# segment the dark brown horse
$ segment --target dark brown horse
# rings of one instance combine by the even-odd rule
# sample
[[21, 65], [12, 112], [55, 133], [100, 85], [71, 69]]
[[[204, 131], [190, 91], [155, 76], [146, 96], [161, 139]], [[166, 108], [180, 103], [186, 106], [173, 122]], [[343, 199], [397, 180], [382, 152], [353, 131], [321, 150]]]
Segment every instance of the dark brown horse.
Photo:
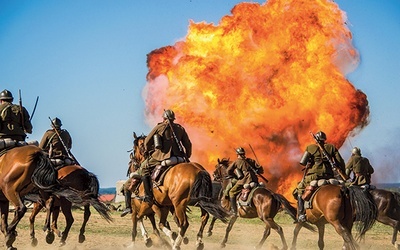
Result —
[[377, 221], [390, 226], [393, 228], [393, 231], [391, 243], [398, 248], [398, 245], [396, 244], [398, 231], [400, 230], [400, 193], [386, 190], [382, 189], [374, 189], [369, 191], [373, 198], [378, 210]]
[[[57, 179], [57, 173], [46, 156], [44, 155], [39, 147], [32, 145], [25, 146], [17, 147], [10, 150], [6, 153], [0, 156], [0, 185], [1, 193], [0, 197], [1, 217], [1, 230], [5, 236], [7, 249], [15, 249], [12, 245], [16, 238], [16, 228], [19, 222], [25, 214], [27, 209], [22, 200], [22, 197], [38, 188], [56, 193], [62, 192]], [[8, 224], [9, 202], [13, 204], [15, 208], [14, 218], [9, 226]], [[73, 198], [74, 194], [69, 192], [69, 190], [63, 190], [64, 194], [70, 198]]]
[[[307, 221], [317, 226], [319, 234], [318, 245], [319, 249], [324, 249], [324, 237], [325, 225], [329, 223], [334, 227], [336, 231], [342, 238], [344, 242], [343, 249], [358, 249], [359, 247], [351, 233], [354, 221], [358, 221], [357, 228], [357, 238], [363, 237], [367, 231], [373, 226], [377, 215], [377, 209], [372, 199], [367, 192], [363, 192], [359, 187], [351, 187], [347, 188], [337, 185], [330, 184], [321, 187], [317, 190], [313, 199], [312, 200], [311, 209], [306, 209]], [[294, 233], [294, 237], [292, 243], [292, 249], [296, 249], [297, 238], [300, 230], [303, 225], [302, 223], [298, 223], [295, 228]]]
[[[284, 210], [295, 220], [296, 218], [296, 210], [284, 196], [274, 192], [264, 187], [260, 187], [255, 190], [251, 199], [251, 206], [239, 206], [238, 212], [239, 217], [246, 218], [259, 218], [266, 224], [262, 238], [255, 248], [261, 248], [267, 238], [270, 234], [271, 228], [275, 230], [279, 235], [284, 249], [288, 248], [282, 227], [277, 224], [274, 220], [274, 218], [279, 211]], [[214, 172], [214, 180], [218, 180], [222, 183], [222, 187], [221, 191], [223, 192], [230, 183], [231, 179], [227, 179], [227, 168], [229, 164], [229, 159], [225, 159], [219, 160]], [[232, 216], [226, 229], [225, 235], [221, 245], [222, 248], [226, 246], [229, 234], [238, 217], [238, 216]], [[222, 192], [220, 196], [221, 200], [221, 204], [228, 210], [230, 209], [229, 199], [227, 199]], [[304, 226], [311, 231], [315, 231], [313, 227], [305, 223]], [[211, 235], [212, 226], [210, 225], [209, 233], [207, 234]]]
[[[88, 171], [84, 168], [78, 165], [70, 165], [62, 167], [58, 171], [58, 179], [62, 187], [67, 187], [74, 190], [78, 194], [78, 199], [74, 200], [74, 205], [80, 206], [84, 206], [84, 218], [79, 235], [79, 242], [81, 243], [85, 241], [85, 228], [91, 214], [90, 210], [90, 206], [93, 206], [98, 213], [108, 222], [112, 221], [108, 208], [99, 199], [99, 183], [97, 177], [92, 173]], [[35, 202], [33, 211], [30, 217], [30, 234], [33, 246], [37, 246], [37, 240], [35, 236], [34, 225], [36, 215], [38, 214], [43, 207], [44, 200], [46, 203], [47, 214], [44, 229], [47, 233], [46, 238], [46, 242], [50, 244], [54, 241], [54, 234], [60, 237], [60, 245], [64, 245], [68, 236], [71, 227], [74, 221], [72, 213], [72, 207], [73, 203], [61, 195], [55, 195], [51, 193], [41, 193], [43, 202]], [[66, 223], [65, 230], [61, 233], [57, 225], [60, 208], [65, 217]]]

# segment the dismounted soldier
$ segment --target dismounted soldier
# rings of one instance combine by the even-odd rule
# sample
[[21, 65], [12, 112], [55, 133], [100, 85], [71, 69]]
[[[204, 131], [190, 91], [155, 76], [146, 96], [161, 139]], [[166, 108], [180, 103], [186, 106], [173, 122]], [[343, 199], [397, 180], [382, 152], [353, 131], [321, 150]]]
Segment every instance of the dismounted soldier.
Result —
[[5, 89], [0, 94], [0, 139], [4, 139], [9, 138], [13, 140], [20, 141], [25, 141], [26, 137], [26, 133], [31, 134], [33, 127], [30, 121], [30, 117], [28, 111], [23, 107], [19, 105], [12, 103], [14, 99], [11, 92]]
[[258, 178], [256, 173], [261, 174], [263, 173], [263, 167], [258, 164], [255, 160], [246, 157], [245, 151], [241, 146], [235, 150], [237, 155], [237, 159], [228, 167], [227, 172], [228, 176], [235, 178], [237, 181], [229, 191], [228, 193], [229, 195], [232, 213], [237, 216], [237, 208], [236, 199], [237, 195], [241, 192], [245, 184], [250, 184], [251, 182], [258, 183]]
[[[304, 166], [307, 166], [305, 175], [303, 180], [299, 183], [297, 187], [298, 213], [298, 222], [302, 222], [306, 221], [306, 218], [304, 204], [304, 200], [302, 196], [305, 192], [307, 188], [311, 188], [306, 191], [312, 192], [310, 189], [316, 188], [318, 181], [323, 180], [321, 181], [327, 180], [331, 182], [336, 181], [334, 173], [332, 167], [327, 159], [323, 155], [323, 153], [319, 147], [316, 143], [307, 146], [302, 158], [301, 157], [300, 164]], [[337, 170], [344, 174], [344, 168], [345, 166], [344, 161], [337, 148], [333, 144], [325, 143], [327, 139], [326, 134], [322, 131], [318, 131], [315, 136], [320, 145], [327, 151], [328, 157], [333, 158], [337, 165], [336, 166]], [[312, 184], [315, 183], [315, 186], [309, 184]]]
[[371, 182], [371, 176], [374, 172], [374, 169], [367, 158], [362, 156], [360, 148], [356, 147], [352, 148], [352, 153], [350, 158], [346, 164], [345, 168], [346, 170], [346, 175], [350, 176], [350, 173], [353, 172], [354, 174], [351, 184], [351, 185], [362, 186], [369, 186]]
[[192, 144], [186, 131], [180, 124], [174, 123], [175, 115], [172, 110], [165, 110], [163, 114], [163, 121], [157, 124], [148, 135], [145, 140], [145, 155], [148, 155], [147, 159], [143, 161], [140, 168], [140, 172], [142, 176], [142, 180], [144, 187], [145, 195], [143, 200], [151, 205], [153, 200], [152, 183], [151, 174], [156, 165], [161, 165], [170, 166], [179, 163], [184, 162], [190, 158], [192, 151]]
[[[68, 152], [72, 147], [72, 139], [69, 133], [66, 129], [61, 128], [62, 124], [61, 120], [57, 117], [52, 120], [52, 129], [47, 130], [43, 136], [40, 142], [39, 146], [42, 150], [46, 151], [49, 155], [49, 157], [55, 165], [69, 165], [73, 163], [73, 159], [70, 158]], [[57, 136], [60, 135], [61, 139]]]

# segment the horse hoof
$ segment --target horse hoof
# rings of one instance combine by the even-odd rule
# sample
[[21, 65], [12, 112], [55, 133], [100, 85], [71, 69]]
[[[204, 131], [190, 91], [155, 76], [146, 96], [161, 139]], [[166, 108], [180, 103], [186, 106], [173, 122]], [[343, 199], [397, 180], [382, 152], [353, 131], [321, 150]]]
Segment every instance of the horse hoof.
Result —
[[85, 235], [79, 235], [78, 243], [79, 241], [79, 243], [83, 243], [84, 242], [86, 238], [85, 239]]
[[173, 232], [172, 235], [172, 239], [175, 240], [176, 240], [176, 239], [178, 235], [176, 232]]
[[152, 239], [148, 239], [147, 241], [146, 239], [145, 246], [148, 248], [152, 247], [153, 243], [152, 244]]
[[199, 243], [196, 249], [199, 250], [203, 250], [204, 248], [204, 243]]
[[6, 248], [8, 249], [6, 250], [16, 250], [18, 249], [12, 246], [10, 246]]
[[34, 247], [36, 247], [38, 243], [38, 242], [37, 238], [32, 238], [31, 246]]
[[52, 244], [54, 242], [55, 236], [53, 232], [48, 232], [45, 239], [46, 239], [46, 243], [48, 244]]
[[185, 245], [189, 243], [189, 239], [186, 237], [184, 237], [183, 242]]
[[226, 244], [222, 243], [220, 246], [220, 248], [225, 248], [226, 246]]
[[66, 242], [64, 241], [60, 241], [59, 246], [60, 247], [62, 247], [66, 245]]
[[205, 234], [209, 237], [212, 236], [212, 232], [207, 232], [207, 234]]

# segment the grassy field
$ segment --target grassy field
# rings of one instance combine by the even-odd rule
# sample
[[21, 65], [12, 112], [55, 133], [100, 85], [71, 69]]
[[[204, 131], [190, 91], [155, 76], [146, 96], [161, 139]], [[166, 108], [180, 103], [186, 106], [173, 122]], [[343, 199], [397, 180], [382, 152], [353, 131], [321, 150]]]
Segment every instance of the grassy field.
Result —
[[[78, 243], [78, 236], [80, 227], [83, 217], [83, 212], [79, 210], [74, 210], [75, 221], [68, 238], [67, 245], [60, 248], [58, 244], [59, 240], [57, 237], [54, 243], [50, 245], [45, 242], [45, 233], [41, 230], [44, 220], [45, 213], [43, 212], [38, 215], [36, 221], [36, 233], [39, 243], [36, 249], [63, 249], [67, 250], [72, 249], [123, 249], [131, 243], [131, 221], [129, 215], [121, 219], [120, 212], [112, 212], [113, 222], [108, 224], [97, 212], [93, 211], [86, 230], [86, 241], [83, 243]], [[227, 244], [226, 249], [253, 249], [261, 238], [264, 230], [262, 222], [258, 219], [245, 219], [239, 218], [234, 226], [232, 230]], [[372, 229], [367, 233], [365, 241], [360, 243], [360, 249], [377, 249], [382, 250], [395, 248], [390, 244], [392, 229], [388, 226], [378, 223], [376, 223]], [[29, 223], [30, 209], [27, 213], [18, 226], [18, 236], [14, 246], [20, 249], [33, 249], [30, 244], [29, 227]], [[192, 207], [192, 212], [189, 216], [190, 220], [190, 224], [187, 234], [190, 241], [187, 245], [182, 245], [182, 249], [194, 249], [196, 235], [200, 225], [199, 209]], [[208, 237], [204, 233], [204, 239], [205, 249], [218, 249], [225, 232], [226, 225], [218, 221], [215, 225], [212, 236]], [[318, 234], [303, 229], [300, 233], [297, 246], [297, 249], [318, 249], [317, 242]], [[277, 215], [275, 219], [278, 224], [282, 226], [287, 242], [290, 247], [293, 236], [294, 225], [290, 217], [283, 212]], [[325, 235], [325, 249], [341, 249], [343, 241], [339, 235], [335, 232], [332, 226], [327, 225]], [[271, 231], [271, 234], [266, 241], [262, 249], [281, 249], [282, 245], [279, 236], [275, 231]], [[143, 244], [143, 240], [139, 232], [134, 249], [147, 249]], [[63, 229], [65, 225], [63, 215], [60, 216], [59, 228]], [[150, 221], [144, 221], [150, 233], [151, 233]], [[0, 242], [0, 247], [5, 247], [3, 238]], [[156, 249], [161, 248], [156, 245], [151, 248]], [[10, 213], [10, 219], [14, 215]], [[176, 231], [176, 226], [172, 228]], [[205, 231], [205, 233], [208, 228], [208, 224]]]

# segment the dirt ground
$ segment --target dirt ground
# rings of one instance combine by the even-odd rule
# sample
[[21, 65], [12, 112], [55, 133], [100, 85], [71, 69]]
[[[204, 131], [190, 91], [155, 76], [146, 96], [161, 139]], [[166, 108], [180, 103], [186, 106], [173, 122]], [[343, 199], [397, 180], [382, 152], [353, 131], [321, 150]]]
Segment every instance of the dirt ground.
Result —
[[[83, 217], [83, 212], [79, 210], [74, 211], [75, 220], [65, 246], [59, 247], [59, 237], [50, 245], [45, 242], [45, 233], [41, 230], [44, 220], [45, 213], [41, 212], [36, 219], [36, 236], [39, 242], [36, 247], [32, 247], [29, 232], [29, 222], [30, 210], [29, 210], [18, 226], [18, 235], [13, 247], [20, 249], [50, 249], [81, 250], [126, 249], [131, 242], [131, 221], [129, 215], [121, 219], [119, 211], [112, 212], [113, 222], [109, 223], [102, 219], [98, 213], [93, 211], [86, 230], [86, 241], [83, 243], [78, 243], [78, 236], [80, 227]], [[262, 223], [259, 219], [245, 219], [239, 218], [231, 231], [229, 239], [225, 249], [233, 249], [242, 250], [253, 249], [261, 238], [264, 230]], [[367, 233], [365, 241], [360, 243], [360, 249], [377, 249], [382, 250], [394, 248], [391, 244], [392, 229], [388, 226], [376, 223], [372, 230]], [[209, 237], [204, 233], [203, 241], [205, 249], [216, 249], [220, 248], [220, 242], [224, 236], [226, 225], [219, 221], [214, 225], [213, 235]], [[182, 244], [181, 249], [195, 249], [195, 245], [196, 235], [200, 225], [198, 209], [193, 207], [191, 215], [189, 214], [190, 224], [187, 234], [189, 241], [187, 245]], [[298, 250], [318, 249], [317, 241], [319, 235], [303, 229], [300, 233], [297, 246]], [[282, 226], [288, 244], [290, 249], [293, 233], [294, 226], [289, 216], [282, 212], [274, 219], [278, 224]], [[332, 226], [327, 225], [325, 235], [325, 249], [341, 249], [343, 241], [339, 235], [335, 232]], [[275, 231], [271, 231], [271, 233], [261, 249], [282, 249], [282, 244], [279, 236]], [[135, 245], [129, 249], [148, 249], [145, 245], [139, 231]], [[63, 215], [60, 215], [59, 228], [63, 229], [65, 224]], [[162, 249], [162, 247], [157, 245], [157, 240], [153, 235], [154, 245], [150, 248], [155, 249]], [[145, 222], [149, 233], [152, 233], [150, 222], [146, 220]], [[0, 242], [0, 248], [5, 248], [4, 237]], [[175, 232], [177, 227], [172, 227]], [[14, 214], [10, 214], [10, 220]], [[162, 233], [163, 238], [167, 238]], [[208, 223], [205, 233], [208, 229]]]

